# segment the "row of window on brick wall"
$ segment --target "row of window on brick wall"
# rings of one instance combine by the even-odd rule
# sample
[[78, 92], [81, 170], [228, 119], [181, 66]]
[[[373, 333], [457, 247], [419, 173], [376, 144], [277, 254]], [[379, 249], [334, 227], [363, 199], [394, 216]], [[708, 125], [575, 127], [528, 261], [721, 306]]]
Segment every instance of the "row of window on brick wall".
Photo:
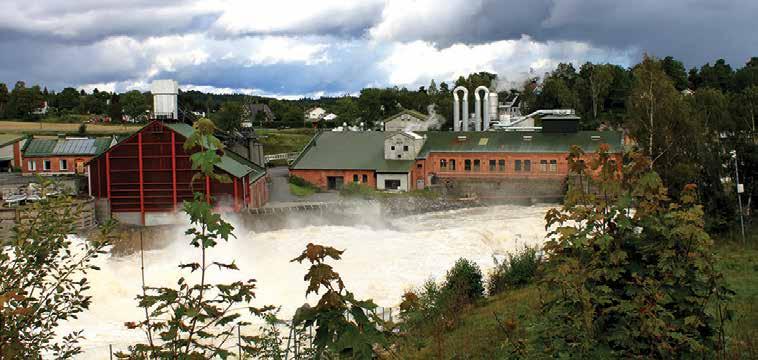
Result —
[[[532, 171], [532, 164], [531, 160], [514, 160], [513, 165], [513, 170], [517, 172], [528, 172]], [[557, 160], [540, 160], [539, 165], [539, 172], [557, 172]], [[497, 160], [489, 160], [489, 172], [505, 172], [507, 165], [505, 159], [501, 159]], [[463, 171], [481, 171], [482, 163], [479, 159], [470, 160], [470, 159], [464, 160]], [[456, 159], [440, 159], [440, 171], [456, 171]]]
[[[364, 183], [368, 183], [368, 175], [364, 174], [362, 176], [362, 181], [360, 181], [360, 182]], [[353, 177], [353, 182], [355, 183], [359, 183], [359, 179], [359, 175], [358, 174], [354, 174]]]
[[[52, 169], [51, 164], [52, 166], [52, 160], [42, 160], [42, 166], [41, 171], [49, 171]], [[37, 160], [27, 160], [27, 168], [31, 171], [37, 171]], [[59, 171], [68, 171], [68, 160], [61, 159], [59, 162]]]

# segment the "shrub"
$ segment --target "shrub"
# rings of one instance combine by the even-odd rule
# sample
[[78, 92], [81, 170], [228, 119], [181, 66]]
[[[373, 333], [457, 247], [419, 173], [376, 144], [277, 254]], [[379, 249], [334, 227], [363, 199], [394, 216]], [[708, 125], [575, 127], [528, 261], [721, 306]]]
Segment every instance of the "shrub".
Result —
[[347, 183], [340, 191], [340, 195], [350, 197], [360, 197], [366, 199], [372, 199], [378, 197], [378, 191], [364, 184], [356, 183]]
[[484, 293], [484, 289], [482, 272], [478, 265], [474, 262], [461, 257], [447, 273], [445, 283], [443, 287], [443, 291], [453, 298], [457, 299], [458, 305], [465, 305], [470, 304], [483, 297]]
[[85, 135], [87, 132], [87, 125], [85, 123], [81, 123], [78, 129], [78, 134], [81, 135]]
[[288, 179], [289, 183], [296, 185], [300, 187], [314, 189], [314, 190], [318, 190], [319, 188], [315, 185], [300, 177], [293, 175], [289, 175]]
[[525, 247], [521, 252], [514, 254], [509, 253], [507, 261], [499, 262], [494, 257], [495, 267], [489, 274], [487, 281], [488, 294], [491, 296], [502, 292], [506, 290], [520, 287], [532, 283], [536, 275], [541, 260], [537, 256], [537, 249], [533, 247]]

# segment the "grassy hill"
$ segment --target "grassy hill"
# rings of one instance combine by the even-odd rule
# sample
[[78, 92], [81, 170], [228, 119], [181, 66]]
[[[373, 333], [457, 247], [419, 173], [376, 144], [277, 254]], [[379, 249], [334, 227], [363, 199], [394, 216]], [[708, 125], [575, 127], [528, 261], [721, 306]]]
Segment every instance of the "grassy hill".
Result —
[[[420, 349], [405, 345], [401, 350], [401, 359], [440, 359], [439, 354], [443, 354], [443, 359], [491, 359], [508, 358], [509, 351], [516, 346], [524, 346], [528, 354], [526, 358], [540, 357], [535, 352], [535, 332], [534, 325], [539, 316], [540, 298], [540, 289], [534, 284], [523, 288], [506, 292], [486, 299], [476, 306], [467, 310], [462, 316], [457, 326], [440, 337], [429, 336], [422, 339]], [[758, 359], [758, 236], [754, 235], [749, 245], [724, 240], [715, 248], [719, 258], [718, 265], [730, 287], [737, 293], [729, 307], [735, 311], [735, 318], [726, 324], [726, 335], [730, 346], [727, 357], [737, 359]], [[519, 343], [519, 339], [526, 339], [524, 343]]]

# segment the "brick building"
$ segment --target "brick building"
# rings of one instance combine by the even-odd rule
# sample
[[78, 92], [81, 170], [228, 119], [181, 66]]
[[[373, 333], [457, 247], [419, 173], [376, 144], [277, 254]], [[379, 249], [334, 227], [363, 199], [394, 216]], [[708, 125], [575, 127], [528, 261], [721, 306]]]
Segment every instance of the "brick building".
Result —
[[27, 140], [21, 150], [21, 170], [24, 175], [59, 175], [86, 174], [87, 170], [85, 164], [95, 156], [103, 152], [116, 142], [115, 138], [109, 137], [90, 138], [82, 137], [70, 137], [60, 136], [56, 138], [32, 138]]
[[207, 200], [221, 211], [238, 211], [248, 208], [262, 207], [268, 200], [269, 195], [265, 169], [227, 148], [216, 166], [218, 172], [226, 175], [232, 180], [228, 183], [220, 183], [208, 178], [192, 183], [192, 178], [197, 172], [191, 168], [190, 156], [198, 149], [186, 151], [183, 146], [185, 140], [195, 131], [192, 126], [182, 123], [169, 123], [155, 120], [91, 160], [88, 164], [91, 169], [90, 192], [96, 199], [100, 219], [112, 216], [125, 223], [149, 225], [171, 222], [171, 216], [181, 205], [182, 201], [193, 199], [195, 191], [204, 193]]
[[6, 172], [21, 168], [21, 149], [26, 141], [24, 136], [16, 134], [0, 134], [0, 172]]
[[610, 131], [577, 131], [568, 126], [568, 131], [528, 132], [422, 132], [416, 133], [400, 132], [392, 133], [370, 132], [359, 133], [343, 132], [328, 132], [317, 134], [291, 166], [289, 172], [325, 189], [334, 189], [347, 182], [363, 183], [376, 189], [417, 190], [432, 186], [442, 186], [462, 194], [475, 193], [479, 196], [492, 198], [555, 197], [562, 193], [568, 174], [568, 151], [571, 145], [580, 145], [590, 159], [601, 144], [609, 144], [611, 152], [616, 153], [619, 166], [623, 147], [621, 133]]

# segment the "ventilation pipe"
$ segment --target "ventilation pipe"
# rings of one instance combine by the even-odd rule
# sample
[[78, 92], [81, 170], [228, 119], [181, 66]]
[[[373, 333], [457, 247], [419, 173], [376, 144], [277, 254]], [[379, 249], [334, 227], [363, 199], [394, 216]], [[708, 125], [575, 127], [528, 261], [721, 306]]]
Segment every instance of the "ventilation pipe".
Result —
[[498, 94], [495, 90], [489, 93], [489, 118], [485, 119], [484, 131], [489, 130], [491, 122], [498, 122], [498, 104], [499, 106], [498, 98]]
[[[454, 104], [454, 132], [463, 131], [468, 131], [469, 114], [468, 99], [468, 90], [462, 86], [458, 86], [453, 90]], [[460, 99], [458, 95], [459, 90], [463, 92], [463, 105], [461, 109], [460, 103]]]
[[[489, 128], [489, 89], [484, 86], [480, 86], [475, 89], [474, 95], [475, 93], [475, 131], [482, 131], [482, 124], [484, 124], [484, 128], [485, 130]], [[480, 91], [484, 91], [484, 114], [482, 114], [482, 100], [480, 96]]]

